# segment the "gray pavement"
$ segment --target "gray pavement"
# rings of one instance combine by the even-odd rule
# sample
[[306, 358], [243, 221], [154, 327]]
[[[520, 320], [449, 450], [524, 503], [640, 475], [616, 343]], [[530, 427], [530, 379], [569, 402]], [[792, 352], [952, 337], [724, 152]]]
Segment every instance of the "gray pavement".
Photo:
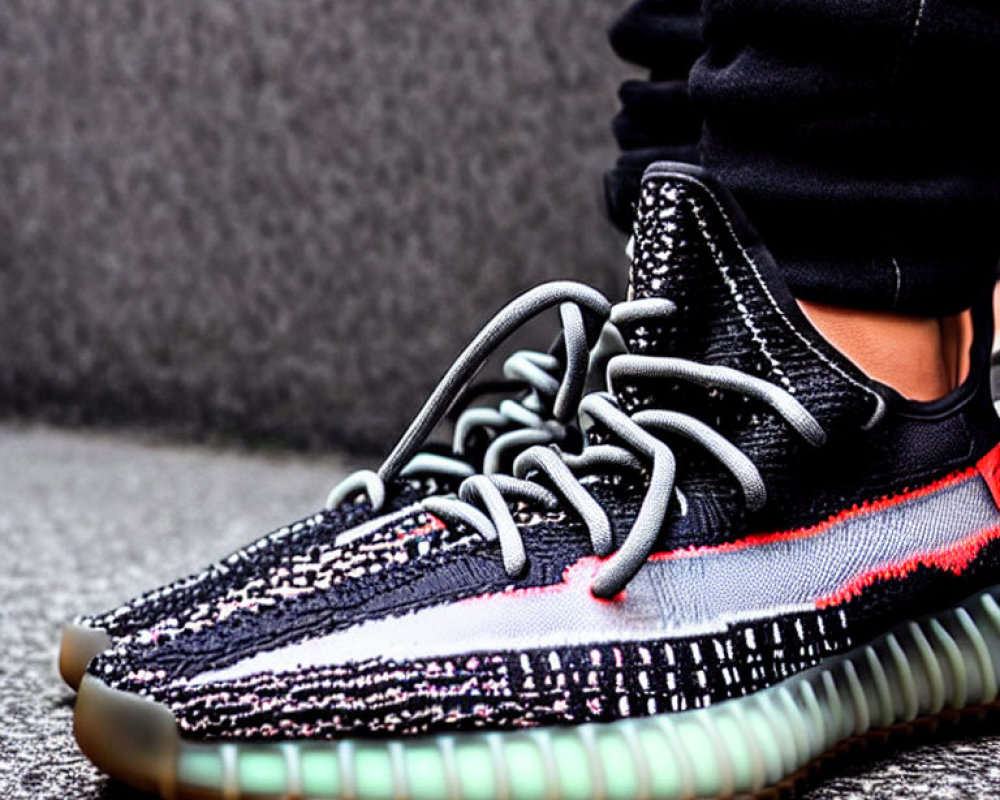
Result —
[[[318, 506], [330, 485], [352, 465], [337, 457], [318, 458], [169, 445], [124, 434], [72, 433], [43, 428], [0, 426], [0, 654], [0, 796], [5, 800], [131, 798], [134, 793], [105, 779], [78, 753], [71, 734], [73, 694], [59, 681], [53, 659], [60, 621], [81, 611], [99, 609], [191, 570], [279, 524]], [[808, 800], [859, 798], [1000, 798], [1000, 727], [986, 736], [846, 761], [837, 777], [827, 777], [808, 793]]]

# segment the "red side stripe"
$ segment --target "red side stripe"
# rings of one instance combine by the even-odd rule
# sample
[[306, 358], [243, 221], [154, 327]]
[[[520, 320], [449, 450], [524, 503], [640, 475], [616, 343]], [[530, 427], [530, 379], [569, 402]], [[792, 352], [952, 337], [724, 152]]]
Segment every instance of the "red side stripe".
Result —
[[839, 605], [861, 595], [864, 590], [878, 582], [903, 578], [921, 566], [947, 570], [958, 576], [965, 570], [986, 544], [1000, 537], [1000, 526], [978, 532], [945, 548], [912, 556], [902, 561], [882, 566], [859, 575], [846, 583], [833, 593], [817, 599], [816, 604], [817, 608], [824, 608]]
[[[946, 476], [917, 489], [906, 489], [898, 494], [862, 503], [840, 512], [815, 525], [788, 531], [752, 535], [740, 540], [713, 546], [693, 547], [652, 554], [649, 560], [662, 561], [699, 557], [736, 551], [783, 541], [802, 539], [817, 535], [846, 520], [894, 507], [958, 484], [978, 476], [983, 477], [1000, 509], [1000, 445], [998, 445], [973, 466]], [[867, 587], [880, 580], [902, 578], [921, 565], [947, 569], [958, 575], [966, 568], [986, 544], [1000, 537], [1000, 527], [983, 530], [942, 550], [915, 555], [901, 562], [883, 566], [856, 577], [832, 594], [818, 599], [815, 604], [821, 608], [840, 604], [858, 595]], [[461, 603], [473, 603], [505, 596], [535, 596], [561, 592], [577, 582], [592, 580], [603, 559], [593, 556], [581, 558], [565, 570], [560, 583], [543, 586], [519, 588], [508, 587], [503, 592], [466, 598]], [[610, 602], [622, 601], [624, 592]]]
[[742, 539], [713, 546], [690, 547], [672, 551], [657, 553], [650, 557], [654, 560], [667, 560], [697, 557], [735, 551], [779, 542], [808, 538], [822, 533], [834, 526], [852, 518], [881, 511], [923, 497], [981, 475], [989, 486], [996, 502], [1000, 507], [1000, 444], [985, 456], [974, 466], [948, 475], [920, 488], [904, 490], [898, 494], [864, 502], [842, 511], [817, 524], [793, 530], [751, 535]]
[[[922, 566], [947, 570], [958, 576], [965, 571], [986, 544], [1000, 538], [1000, 527], [983, 530], [940, 550], [913, 555], [902, 561], [882, 566], [864, 573], [852, 579], [833, 593], [817, 600], [817, 607], [822, 608], [838, 605], [857, 597], [867, 588], [880, 581], [900, 579]], [[996, 447], [977, 462], [976, 469], [989, 488], [995, 502], [1000, 508], [1000, 447]]]
[[977, 468], [988, 486], [996, 503], [1000, 508], [1000, 445], [985, 455], [977, 464]]
[[402, 530], [397, 533], [397, 539], [401, 541], [423, 537], [435, 531], [444, 530], [446, 527], [445, 523], [433, 515], [427, 514], [428, 522], [423, 525], [407, 530]]

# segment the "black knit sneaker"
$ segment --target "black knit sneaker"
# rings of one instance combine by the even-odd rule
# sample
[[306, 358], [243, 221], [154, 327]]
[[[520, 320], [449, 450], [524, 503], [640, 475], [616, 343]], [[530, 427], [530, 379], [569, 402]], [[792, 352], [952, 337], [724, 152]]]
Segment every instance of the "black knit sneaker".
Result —
[[[377, 472], [365, 470], [348, 477], [332, 490], [322, 510], [273, 532], [214, 563], [201, 572], [146, 593], [108, 612], [78, 618], [63, 627], [58, 666], [65, 681], [75, 689], [92, 657], [114, 645], [136, 640], [148, 643], [162, 642], [185, 628], [208, 628], [240, 609], [265, 605], [309, 591], [311, 579], [319, 586], [338, 569], [351, 569], [396, 557], [408, 539], [365, 538], [363, 524], [383, 513], [403, 511], [425, 497], [454, 491], [462, 480], [478, 472], [492, 473], [510, 468], [513, 458], [528, 446], [552, 442], [578, 448], [577, 405], [584, 390], [589, 357], [599, 362], [614, 351], [614, 336], [600, 339], [601, 347], [593, 347], [611, 304], [597, 291], [575, 282], [552, 282], [538, 287], [509, 303], [487, 326], [458, 361], [459, 366], [494, 349], [523, 321], [549, 308], [560, 305], [563, 333], [550, 352], [518, 351], [504, 363], [506, 397], [495, 407], [471, 407], [458, 416], [450, 449], [428, 445], [424, 440], [449, 407], [432, 397], [432, 415], [422, 414], [419, 427], [408, 431], [403, 443]], [[442, 384], [449, 396], [473, 377], [470, 372], [453, 369]], [[322, 560], [325, 568], [307, 579], [299, 567], [305, 559]]]
[[937, 403], [913, 403], [865, 377], [811, 328], [731, 199], [696, 168], [662, 163], [646, 172], [638, 212], [629, 300], [611, 312], [629, 347], [608, 363], [609, 394], [588, 394], [580, 408], [590, 422], [587, 446], [576, 457], [538, 446], [519, 455], [513, 475], [468, 478], [455, 498], [433, 498], [379, 523], [384, 537], [431, 531], [392, 568], [361, 570], [305, 603], [260, 609], [213, 629], [188, 631], [157, 648], [128, 647], [96, 658], [81, 686], [74, 730], [85, 753], [106, 772], [167, 797], [454, 798], [693, 798], [751, 796], [778, 791], [822, 756], [853, 738], [996, 702], [1000, 658], [1000, 509], [1000, 432], [988, 388], [988, 321], [977, 330], [972, 374], [962, 387]]

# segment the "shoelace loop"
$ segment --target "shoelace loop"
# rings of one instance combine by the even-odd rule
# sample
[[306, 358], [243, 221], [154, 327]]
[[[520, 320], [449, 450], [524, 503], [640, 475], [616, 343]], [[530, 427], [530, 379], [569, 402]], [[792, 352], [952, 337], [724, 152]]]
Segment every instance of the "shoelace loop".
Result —
[[[422, 501], [423, 508], [439, 518], [469, 526], [489, 541], [498, 541], [507, 574], [516, 578], [527, 564], [522, 534], [514, 520], [511, 501], [535, 498], [539, 505], [551, 509], [557, 496], [583, 521], [596, 555], [606, 556], [590, 588], [596, 597], [611, 598], [623, 590], [652, 553], [666, 517], [670, 498], [679, 493], [675, 485], [676, 459], [670, 447], [649, 431], [669, 431], [702, 448], [736, 479], [750, 510], [758, 510], [766, 503], [766, 489], [758, 469], [748, 457], [721, 434], [694, 416], [664, 409], [647, 409], [628, 415], [606, 392], [590, 393], [580, 401], [580, 416], [600, 423], [622, 445], [588, 444], [580, 455], [566, 455], [551, 447], [531, 446], [515, 459], [514, 476], [478, 475], [464, 480], [456, 497], [433, 497]], [[825, 443], [826, 433], [809, 411], [788, 391], [761, 378], [728, 367], [707, 365], [679, 358], [628, 354], [611, 357], [607, 369], [609, 389], [622, 379], [672, 379], [723, 389], [755, 399], [767, 406], [806, 442], [817, 447]], [[610, 469], [648, 470], [648, 485], [633, 526], [618, 549], [612, 553], [611, 523], [606, 513], [577, 476]], [[611, 323], [635, 322], [672, 313], [675, 305], [665, 300], [639, 300], [617, 304], [610, 313]], [[540, 486], [543, 478], [552, 490]]]
[[[538, 286], [515, 299], [495, 315], [457, 358], [378, 471], [361, 470], [346, 477], [329, 492], [325, 507], [334, 509], [348, 499], [364, 493], [377, 513], [385, 504], [388, 483], [395, 479], [430, 474], [460, 479], [473, 477], [477, 470], [461, 457], [472, 430], [479, 428], [502, 430], [511, 426], [515, 429], [499, 434], [490, 443], [484, 455], [482, 471], [488, 475], [498, 472], [510, 452], [563, 441], [584, 392], [592, 349], [611, 310], [611, 304], [597, 289], [572, 281], [553, 281]], [[554, 354], [527, 350], [515, 353], [504, 362], [504, 374], [509, 378], [525, 382], [530, 389], [520, 400], [506, 399], [496, 408], [470, 408], [462, 413], [456, 423], [452, 447], [455, 457], [417, 451], [495, 350], [530, 319], [557, 305], [563, 329], [560, 340], [563, 361]]]

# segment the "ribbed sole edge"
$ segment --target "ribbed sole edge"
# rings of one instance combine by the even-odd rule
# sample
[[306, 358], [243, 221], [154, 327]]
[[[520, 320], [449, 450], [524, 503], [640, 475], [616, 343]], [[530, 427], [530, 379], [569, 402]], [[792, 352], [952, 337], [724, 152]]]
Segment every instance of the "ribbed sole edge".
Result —
[[272, 798], [368, 800], [530, 800], [607, 798], [611, 800], [692, 800], [696, 798], [756, 798], [793, 796], [806, 775], [846, 748], [980, 715], [997, 702], [1000, 667], [1000, 587], [994, 587], [951, 609], [900, 625], [874, 641], [751, 695], [690, 711], [601, 723], [507, 731], [455, 733], [406, 738], [264, 743], [193, 742], [181, 739], [169, 710], [148, 700], [111, 689], [89, 674], [81, 684], [75, 732], [83, 750], [105, 772], [170, 800]]

